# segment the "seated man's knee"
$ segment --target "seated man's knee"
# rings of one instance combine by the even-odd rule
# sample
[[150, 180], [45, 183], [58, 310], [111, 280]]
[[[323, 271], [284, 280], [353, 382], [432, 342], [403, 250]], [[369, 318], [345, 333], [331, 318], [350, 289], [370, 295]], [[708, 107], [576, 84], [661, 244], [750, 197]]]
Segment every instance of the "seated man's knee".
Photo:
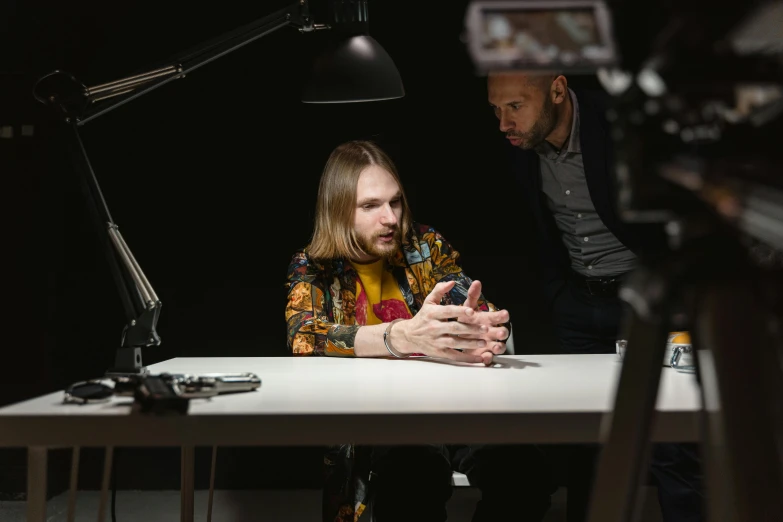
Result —
[[445, 453], [436, 447], [401, 446], [380, 449], [374, 453], [372, 476], [370, 486], [374, 492], [373, 519], [378, 522], [403, 520], [410, 521], [433, 521], [446, 520], [445, 506], [452, 493], [451, 477], [452, 473], [451, 467]]
[[471, 484], [483, 490], [499, 492], [511, 491], [518, 492], [529, 492], [535, 495], [551, 495], [557, 488], [548, 459], [539, 447], [532, 445], [486, 445], [482, 446], [471, 446], [456, 468], [467, 475]]

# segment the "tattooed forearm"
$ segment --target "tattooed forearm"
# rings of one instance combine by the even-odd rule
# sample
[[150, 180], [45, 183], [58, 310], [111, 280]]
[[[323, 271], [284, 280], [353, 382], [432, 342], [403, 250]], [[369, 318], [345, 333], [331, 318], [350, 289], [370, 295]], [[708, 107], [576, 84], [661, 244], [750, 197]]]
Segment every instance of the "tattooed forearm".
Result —
[[329, 354], [336, 355], [350, 356], [354, 355], [355, 338], [360, 325], [334, 325], [327, 334], [327, 345], [326, 350]]

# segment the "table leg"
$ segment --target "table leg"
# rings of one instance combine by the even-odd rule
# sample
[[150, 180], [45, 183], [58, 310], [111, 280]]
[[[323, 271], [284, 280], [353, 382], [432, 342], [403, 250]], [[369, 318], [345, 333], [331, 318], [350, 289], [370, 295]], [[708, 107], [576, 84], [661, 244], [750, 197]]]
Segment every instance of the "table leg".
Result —
[[108, 505], [109, 491], [111, 483], [111, 476], [113, 461], [113, 456], [114, 450], [112, 446], [107, 446], [105, 450], [104, 465], [101, 492], [99, 502], [98, 522], [104, 522]]
[[28, 460], [27, 465], [28, 469], [27, 484], [27, 503], [26, 510], [27, 522], [46, 522], [46, 510], [48, 454], [48, 449], [45, 447], [28, 447]]
[[194, 518], [194, 467], [195, 448], [192, 446], [183, 446], [181, 449], [181, 522], [193, 522]]
[[80, 447], [77, 446], [72, 448], [72, 453], [70, 477], [70, 482], [68, 502], [67, 522], [74, 522], [75, 518], [75, 508], [78, 489], [78, 480], [80, 451]]
[[209, 492], [208, 501], [207, 522], [212, 522], [213, 497], [214, 497], [215, 474], [216, 470], [216, 462], [217, 446], [213, 446], [212, 451], [212, 458], [210, 472], [210, 477]]

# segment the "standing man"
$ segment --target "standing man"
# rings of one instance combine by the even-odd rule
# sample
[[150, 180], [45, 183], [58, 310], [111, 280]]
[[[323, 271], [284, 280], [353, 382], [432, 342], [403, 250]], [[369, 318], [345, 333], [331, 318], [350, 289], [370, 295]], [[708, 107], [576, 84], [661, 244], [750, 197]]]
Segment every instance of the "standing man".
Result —
[[[534, 75], [513, 71], [489, 74], [488, 79], [488, 100], [500, 123], [499, 127], [512, 146], [513, 169], [524, 201], [535, 223], [537, 246], [544, 298], [552, 316], [559, 347], [563, 353], [614, 353], [623, 314], [623, 305], [617, 294], [624, 279], [637, 265], [640, 253], [665, 248], [665, 237], [661, 230], [635, 229], [621, 221], [615, 209], [617, 198], [614, 183], [612, 147], [609, 124], [604, 117], [609, 101], [604, 93], [576, 92], [569, 88], [564, 75]], [[699, 521], [703, 519], [703, 503], [699, 462], [693, 445], [659, 444], [654, 446], [651, 470], [657, 482], [662, 512], [667, 522]], [[582, 449], [571, 453], [570, 464], [580, 470], [581, 477], [569, 481], [569, 521], [585, 520], [596, 451]]]

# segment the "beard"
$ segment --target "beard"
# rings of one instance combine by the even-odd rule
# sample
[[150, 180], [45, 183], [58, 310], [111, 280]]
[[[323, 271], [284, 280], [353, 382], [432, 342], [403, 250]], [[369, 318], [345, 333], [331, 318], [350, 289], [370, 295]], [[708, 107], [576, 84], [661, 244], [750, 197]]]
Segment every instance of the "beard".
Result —
[[388, 234], [390, 232], [378, 233], [368, 236], [359, 236], [359, 243], [362, 250], [367, 254], [374, 257], [388, 259], [394, 256], [401, 245], [401, 232], [399, 228], [393, 229], [393, 241], [386, 243], [379, 243], [380, 236]]
[[545, 96], [544, 104], [538, 117], [529, 131], [525, 132], [508, 132], [507, 136], [516, 138], [520, 140], [518, 147], [524, 150], [534, 149], [544, 142], [555, 128], [557, 122], [555, 105], [549, 96]]

